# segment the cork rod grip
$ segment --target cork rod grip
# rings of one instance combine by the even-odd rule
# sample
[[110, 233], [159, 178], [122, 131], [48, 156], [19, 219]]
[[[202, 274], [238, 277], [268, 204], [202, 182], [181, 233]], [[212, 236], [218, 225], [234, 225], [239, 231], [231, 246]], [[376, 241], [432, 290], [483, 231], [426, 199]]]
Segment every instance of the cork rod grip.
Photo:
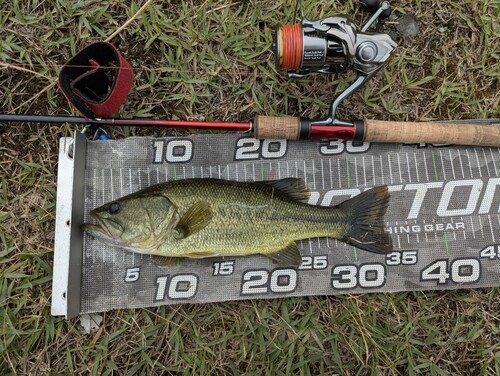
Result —
[[363, 141], [370, 142], [397, 143], [416, 143], [447, 144], [500, 147], [500, 124], [485, 125], [454, 123], [401, 122], [370, 120], [365, 120], [365, 135]]
[[296, 140], [300, 138], [300, 132], [301, 122], [299, 117], [283, 117], [261, 116], [259, 115], [254, 118], [253, 129], [254, 137], [258, 139], [283, 139]]

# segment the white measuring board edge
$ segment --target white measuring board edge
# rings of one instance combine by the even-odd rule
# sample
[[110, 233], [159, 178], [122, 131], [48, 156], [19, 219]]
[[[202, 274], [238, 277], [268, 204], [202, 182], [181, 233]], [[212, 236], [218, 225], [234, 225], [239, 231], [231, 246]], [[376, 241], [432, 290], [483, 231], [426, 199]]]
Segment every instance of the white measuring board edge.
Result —
[[56, 204], [56, 213], [53, 274], [51, 312], [52, 316], [63, 316], [70, 318], [78, 316], [80, 308], [80, 301], [81, 263], [83, 244], [81, 232], [76, 229], [82, 222], [83, 214], [83, 182], [86, 148], [86, 137], [77, 131], [74, 138], [61, 138], [59, 147]]

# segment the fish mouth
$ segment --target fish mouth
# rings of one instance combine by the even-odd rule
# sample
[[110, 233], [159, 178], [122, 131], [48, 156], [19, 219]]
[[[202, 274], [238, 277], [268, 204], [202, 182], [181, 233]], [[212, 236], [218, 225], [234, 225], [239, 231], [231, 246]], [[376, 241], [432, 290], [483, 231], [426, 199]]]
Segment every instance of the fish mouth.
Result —
[[94, 224], [86, 223], [82, 224], [81, 229], [86, 232], [90, 235], [94, 237], [102, 240], [109, 243], [120, 245], [123, 243], [120, 239], [120, 237], [123, 232], [122, 226], [115, 222], [109, 219], [104, 219], [98, 216], [96, 212], [91, 211], [90, 216], [98, 223]]

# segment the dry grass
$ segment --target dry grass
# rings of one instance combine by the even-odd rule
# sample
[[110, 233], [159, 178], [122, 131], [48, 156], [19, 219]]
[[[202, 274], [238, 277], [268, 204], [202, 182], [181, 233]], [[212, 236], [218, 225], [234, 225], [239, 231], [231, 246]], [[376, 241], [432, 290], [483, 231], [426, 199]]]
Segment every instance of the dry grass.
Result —
[[[50, 317], [50, 296], [55, 206], [55, 179], [58, 138], [70, 135], [75, 128], [50, 125], [2, 125], [0, 131], [0, 372], [4, 374], [160, 374], [165, 371], [182, 374], [308, 374], [393, 375], [401, 374], [458, 375], [500, 374], [499, 289], [286, 299], [115, 311], [106, 314], [98, 333], [84, 335], [77, 321]], [[318, 76], [291, 82], [275, 71], [270, 52], [272, 26], [293, 21], [293, 1], [171, 1], [155, 1], [112, 40], [134, 66], [146, 68], [137, 70], [135, 86], [120, 115], [229, 120], [247, 120], [257, 113], [299, 115], [314, 117], [323, 116], [333, 95], [347, 86], [348, 74], [338, 77]], [[494, 0], [395, 1], [396, 14], [413, 13], [420, 19], [420, 36], [404, 41], [387, 67], [340, 108], [344, 116], [402, 120], [455, 119], [499, 117], [499, 9]], [[145, 2], [110, 1], [14, 0], [0, 2], [0, 112], [66, 114], [71, 110], [54, 85], [60, 65], [83, 46], [111, 35], [129, 20]], [[358, 20], [367, 18], [355, 2], [305, 1], [305, 14], [313, 18], [346, 11]], [[112, 129], [114, 138], [132, 134], [165, 135], [165, 130]]]

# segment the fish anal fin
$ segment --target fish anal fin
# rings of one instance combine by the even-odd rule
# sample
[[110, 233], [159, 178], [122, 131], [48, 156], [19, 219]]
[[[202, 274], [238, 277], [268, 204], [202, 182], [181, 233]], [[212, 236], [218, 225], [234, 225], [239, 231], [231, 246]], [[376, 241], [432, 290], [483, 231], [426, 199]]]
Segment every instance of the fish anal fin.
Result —
[[209, 202], [204, 201], [199, 201], [192, 205], [184, 214], [179, 221], [175, 228], [178, 234], [176, 236], [177, 239], [183, 239], [203, 229], [210, 221], [212, 217], [212, 213]]
[[203, 258], [219, 256], [217, 254], [212, 252], [207, 252], [199, 251], [197, 252], [193, 252], [187, 253], [186, 252], [185, 257], [194, 258]]
[[178, 258], [172, 257], [168, 257], [156, 255], [151, 255], [152, 259], [154, 263], [155, 264], [160, 267], [169, 267], [178, 266], [181, 260]]
[[302, 178], [295, 178], [291, 177], [273, 181], [265, 181], [261, 183], [271, 186], [277, 190], [295, 200], [301, 201], [308, 200], [310, 197], [311, 193], [307, 185]]
[[295, 242], [293, 241], [289, 243], [284, 248], [276, 252], [264, 255], [273, 261], [281, 266], [293, 266], [297, 267], [301, 265], [302, 259], [300, 252]]

